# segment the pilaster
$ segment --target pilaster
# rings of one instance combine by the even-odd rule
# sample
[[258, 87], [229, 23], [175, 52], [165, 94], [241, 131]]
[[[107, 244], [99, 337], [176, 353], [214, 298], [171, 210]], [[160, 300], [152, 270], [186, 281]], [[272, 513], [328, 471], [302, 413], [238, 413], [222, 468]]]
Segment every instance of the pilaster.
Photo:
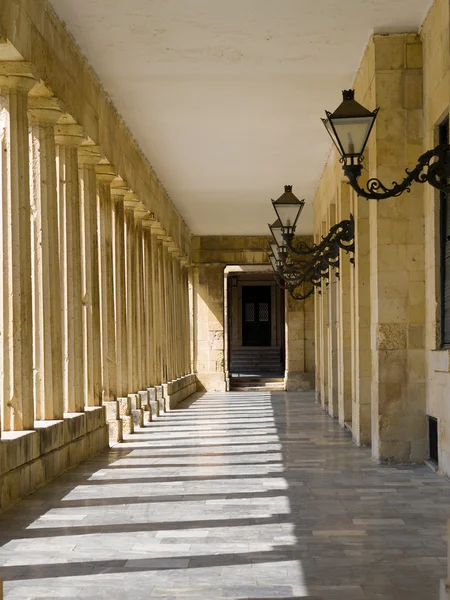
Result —
[[[424, 225], [423, 186], [415, 184], [409, 194], [369, 204], [370, 231], [371, 291], [373, 302], [371, 313], [372, 378], [372, 454], [375, 459], [388, 462], [422, 462], [426, 456], [428, 448], [425, 409], [426, 408], [424, 332], [425, 312], [424, 261]], [[422, 71], [416, 64], [410, 65], [407, 60], [407, 44], [420, 42], [418, 35], [374, 37], [375, 66], [373, 106], [379, 106], [385, 117], [377, 122], [371, 139], [369, 169], [369, 174], [386, 182], [402, 179], [405, 168], [415, 166], [422, 144], [421, 134], [407, 134], [406, 123], [422, 106]]]

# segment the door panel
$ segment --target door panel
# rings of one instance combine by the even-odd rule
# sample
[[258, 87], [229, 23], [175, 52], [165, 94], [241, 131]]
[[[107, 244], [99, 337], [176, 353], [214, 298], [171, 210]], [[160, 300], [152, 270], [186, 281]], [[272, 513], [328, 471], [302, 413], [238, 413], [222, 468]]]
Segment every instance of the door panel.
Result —
[[271, 346], [271, 286], [242, 286], [242, 313], [243, 317], [242, 342], [244, 346]]

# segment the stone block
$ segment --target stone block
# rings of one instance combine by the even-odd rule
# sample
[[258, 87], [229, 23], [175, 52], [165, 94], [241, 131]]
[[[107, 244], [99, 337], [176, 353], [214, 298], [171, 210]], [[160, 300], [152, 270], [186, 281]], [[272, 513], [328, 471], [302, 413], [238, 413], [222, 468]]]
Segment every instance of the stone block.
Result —
[[103, 404], [104, 408], [105, 406], [106, 415], [106, 419], [108, 422], [117, 420], [120, 416], [119, 407], [119, 398], [118, 401], [104, 401]]
[[285, 387], [286, 391], [306, 391], [313, 390], [315, 386], [315, 373], [307, 373], [303, 372], [287, 371], [285, 377]]
[[57, 421], [35, 421], [35, 430], [39, 433], [40, 441], [40, 454], [45, 454], [60, 447], [64, 444], [64, 420], [59, 420]]
[[156, 399], [158, 403], [159, 407], [159, 411], [160, 413], [164, 411], [164, 406], [163, 389], [162, 385], [158, 385], [160, 386], [155, 386], [156, 394]]
[[376, 339], [377, 349], [382, 350], [399, 350], [407, 348], [407, 326], [403, 323], [379, 323], [376, 327]]
[[85, 407], [85, 413], [84, 411], [86, 422], [86, 433], [90, 432], [106, 425], [106, 406], [90, 407]]
[[[141, 399], [139, 395], [140, 394], [134, 393], [132, 394], [128, 394], [128, 398], [130, 409], [131, 411], [139, 409], [141, 409]], [[131, 413], [126, 413], [129, 414]]]
[[126, 416], [130, 416], [131, 414], [131, 401], [130, 396], [126, 397], [122, 397], [117, 399], [117, 401], [119, 409], [119, 414], [121, 417]]
[[74, 440], [83, 436], [86, 434], [86, 419], [84, 413], [64, 413], [64, 444], [68, 444]]
[[122, 427], [123, 435], [129, 434], [133, 434], [134, 432], [134, 423], [131, 415], [125, 415], [121, 417], [122, 423]]
[[419, 42], [415, 43], [410, 43], [406, 45], [406, 69], [421, 69], [423, 65], [423, 59], [422, 44]]
[[40, 453], [40, 437], [38, 431], [19, 431], [17, 432], [7, 431], [2, 433], [2, 437], [0, 441], [0, 445], [4, 448], [4, 463], [5, 473], [32, 461], [39, 457]]
[[152, 387], [154, 388], [148, 388], [149, 398], [149, 403], [150, 407], [149, 414], [151, 414], [151, 419], [152, 419], [159, 416], [159, 404], [157, 400], [156, 389], [156, 388]]
[[145, 410], [149, 410], [149, 395], [147, 390], [143, 390], [138, 392], [138, 393], [140, 400], [140, 407]]
[[144, 425], [144, 410], [141, 408], [136, 408], [138, 409], [133, 409], [131, 410], [131, 414], [134, 426], [139, 427], [143, 427]]
[[117, 442], [123, 442], [123, 424], [122, 419], [118, 419], [109, 421], [108, 423], [109, 429], [109, 439], [112, 443]]

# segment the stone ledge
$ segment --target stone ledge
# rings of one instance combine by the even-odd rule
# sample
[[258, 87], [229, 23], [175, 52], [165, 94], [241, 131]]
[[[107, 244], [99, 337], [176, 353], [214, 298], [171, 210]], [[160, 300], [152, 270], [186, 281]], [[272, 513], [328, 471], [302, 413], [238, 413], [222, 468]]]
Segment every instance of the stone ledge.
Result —
[[[98, 416], [104, 414], [102, 407], [88, 408], [88, 418], [83, 414], [75, 414], [61, 421], [52, 421], [40, 422], [36, 431], [18, 432], [4, 432], [0, 445], [0, 464], [2, 468], [0, 478], [0, 512], [17, 502], [36, 489], [108, 447], [108, 425]], [[88, 427], [96, 427], [88, 432]], [[68, 440], [69, 435], [74, 435]], [[100, 424], [99, 428], [94, 426]]]
[[85, 413], [64, 413], [64, 444], [70, 443], [74, 439], [81, 437], [86, 434], [86, 420]]
[[197, 383], [195, 374], [189, 374], [163, 385], [163, 389], [165, 406], [165, 410], [168, 411], [174, 408], [182, 401], [197, 391]]
[[2, 437], [0, 441], [0, 464], [2, 468], [2, 473], [12, 470], [39, 457], [40, 453], [40, 434], [36, 431], [7, 431], [2, 433]]

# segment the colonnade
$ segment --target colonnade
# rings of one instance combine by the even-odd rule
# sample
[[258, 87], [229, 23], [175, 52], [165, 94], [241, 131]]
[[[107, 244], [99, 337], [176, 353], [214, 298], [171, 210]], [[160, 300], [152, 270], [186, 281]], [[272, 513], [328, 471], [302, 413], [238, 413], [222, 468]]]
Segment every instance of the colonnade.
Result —
[[[83, 128], [61, 109], [58, 99], [33, 77], [31, 64], [22, 61], [0, 62], [0, 169], [1, 187], [0, 244], [1, 279], [0, 302], [0, 405], [1, 433], [34, 430], [37, 422], [60, 420], [69, 413], [83, 413], [86, 407], [106, 406], [110, 420], [133, 422], [129, 397], [145, 391], [149, 400], [131, 400], [131, 409], [151, 409], [149, 388], [169, 384], [191, 373], [189, 307], [189, 271], [187, 255], [183, 254], [163, 226], [146, 207], [145, 198], [138, 197], [102, 153], [102, 149], [84, 135]], [[121, 430], [119, 426], [116, 431], [120, 440]]]

